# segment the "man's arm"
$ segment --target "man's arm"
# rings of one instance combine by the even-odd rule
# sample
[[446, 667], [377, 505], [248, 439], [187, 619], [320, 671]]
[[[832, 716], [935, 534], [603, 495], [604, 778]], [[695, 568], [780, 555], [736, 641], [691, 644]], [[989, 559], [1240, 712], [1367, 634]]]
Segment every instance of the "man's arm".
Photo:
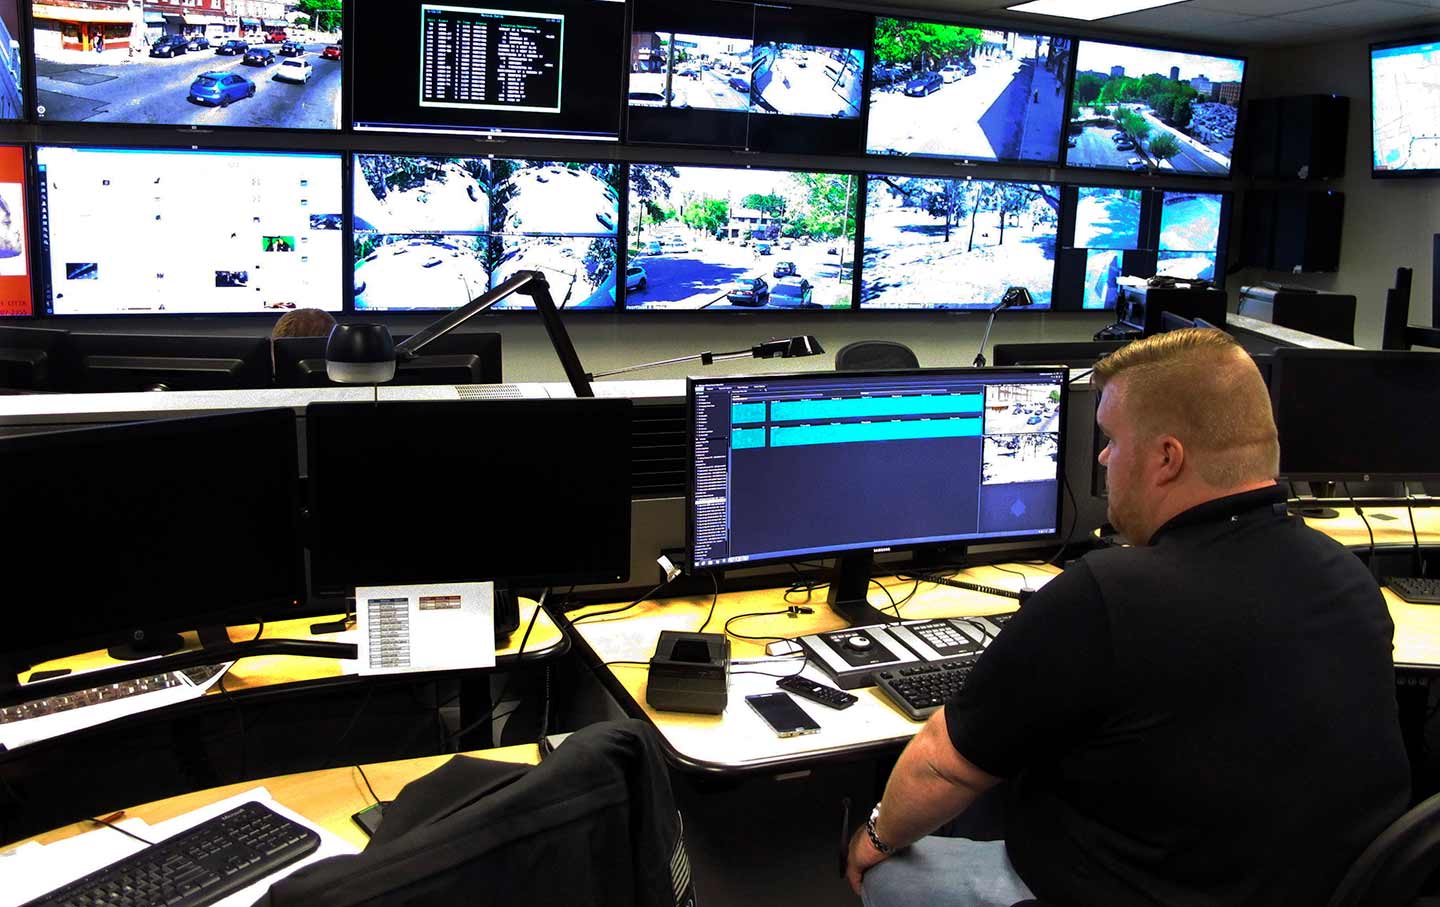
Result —
[[[881, 813], [876, 825], [877, 834], [882, 842], [896, 849], [908, 846], [965, 811], [977, 797], [1002, 780], [978, 768], [955, 749], [946, 726], [944, 709], [933, 714], [903, 751], [890, 776], [881, 804]], [[864, 871], [888, 857], [873, 847], [863, 825], [851, 840], [846, 876], [858, 896]]]

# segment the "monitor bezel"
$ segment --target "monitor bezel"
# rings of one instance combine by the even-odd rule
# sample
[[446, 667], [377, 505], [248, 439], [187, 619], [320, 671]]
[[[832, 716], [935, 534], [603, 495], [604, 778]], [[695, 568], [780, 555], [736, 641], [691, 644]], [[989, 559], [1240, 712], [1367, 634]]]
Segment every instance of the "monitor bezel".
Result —
[[[347, 54], [342, 50], [340, 85], [336, 103], [337, 125], [333, 127], [313, 128], [276, 125], [242, 126], [225, 124], [147, 123], [83, 120], [58, 120], [41, 116], [36, 109], [39, 105], [37, 57], [35, 51], [33, 5], [40, 0], [18, 0], [22, 5], [22, 28], [26, 29], [27, 41], [23, 43], [22, 52], [30, 66], [25, 78], [22, 92], [27, 102], [26, 115], [22, 121], [5, 120], [0, 122], [24, 122], [40, 126], [52, 126], [64, 128], [86, 128], [151, 130], [158, 134], [178, 133], [188, 140], [213, 134], [235, 135], [248, 133], [258, 135], [270, 134], [337, 136], [348, 132], [347, 125], [350, 106], [350, 83], [352, 72]], [[362, 0], [342, 0], [341, 39], [350, 33], [353, 4]]]
[[[783, 316], [808, 318], [815, 317], [832, 318], [859, 310], [859, 293], [863, 273], [862, 242], [864, 231], [864, 200], [868, 182], [868, 173], [846, 169], [825, 170], [783, 165], [715, 164], [680, 161], [630, 160], [624, 162], [624, 190], [619, 241], [621, 262], [617, 278], [617, 307], [603, 311], [634, 312], [639, 317], [690, 317], [695, 318], [772, 317]], [[829, 173], [854, 176], [857, 181], [857, 201], [855, 235], [849, 243], [852, 275], [849, 307], [843, 308], [803, 309], [778, 308], [765, 306], [753, 308], [681, 309], [649, 309], [629, 306], [629, 290], [624, 287], [624, 276], [631, 262], [628, 240], [632, 199], [630, 175], [630, 167], [638, 166], [667, 166], [719, 170], [752, 171], [757, 170], [796, 173]], [[775, 260], [784, 260], [775, 255]]]
[[[602, 314], [613, 315], [623, 310], [623, 279], [626, 262], [625, 234], [628, 230], [629, 171], [627, 161], [601, 157], [581, 158], [511, 154], [498, 155], [492, 152], [460, 153], [415, 152], [402, 150], [350, 150], [343, 152], [346, 159], [345, 175], [344, 224], [345, 248], [341, 257], [344, 270], [343, 313], [378, 317], [414, 315], [431, 316], [453, 312], [464, 306], [445, 308], [362, 309], [356, 307], [354, 297], [354, 243], [356, 235], [365, 231], [355, 229], [354, 199], [364, 176], [358, 175], [358, 157], [366, 155], [451, 160], [473, 158], [613, 165], [621, 176], [622, 188], [617, 190], [618, 195], [615, 240], [616, 245], [614, 278], [616, 282], [615, 300], [609, 305], [586, 308], [565, 308], [556, 310], [568, 315], [580, 313], [587, 318]], [[526, 308], [493, 308], [482, 313], [486, 318], [515, 316], [532, 317], [535, 313], [533, 306]], [[501, 237], [529, 234], [506, 234], [502, 232], [490, 232], [484, 235]], [[599, 237], [576, 236], [572, 239], [594, 239]]]
[[[157, 634], [198, 630], [203, 627], [230, 626], [230, 618], [250, 622], [288, 613], [298, 617], [306, 599], [306, 575], [301, 518], [302, 497], [299, 470], [299, 427], [292, 409], [265, 408], [156, 419], [97, 426], [68, 426], [58, 430], [0, 439], [0, 448], [42, 450], [56, 443], [88, 446], [109, 438], [124, 438], [156, 431], [158, 426], [189, 432], [205, 431], [204, 423], [237, 425], [236, 420], [249, 420], [259, 425], [268, 420], [288, 420], [295, 444], [289, 451], [292, 467], [288, 490], [290, 519], [287, 539], [292, 541], [285, 559], [293, 594], [240, 605], [208, 608], [206, 590], [196, 590], [195, 611], [138, 626], [119, 625], [101, 632], [75, 636], [33, 647], [10, 646], [0, 640], [0, 663], [18, 658], [31, 666], [53, 658], [80, 654], [128, 641], [127, 632], [138, 629]], [[268, 545], [278, 559], [285, 545]]]
[[1078, 66], [1080, 49], [1085, 43], [1100, 44], [1197, 56], [1204, 56], [1241, 61], [1244, 70], [1237, 104], [1236, 134], [1232, 139], [1232, 151], [1229, 170], [1223, 174], [1185, 172], [1177, 170], [1166, 171], [1156, 167], [1147, 166], [1144, 171], [1132, 171], [1123, 167], [1077, 164], [1070, 162], [1068, 141], [1065, 145], [1060, 165], [1077, 172], [1114, 173], [1130, 173], [1134, 176], [1165, 180], [1176, 179], [1234, 180], [1236, 170], [1236, 149], [1243, 147], [1240, 140], [1245, 123], [1244, 108], [1247, 90], [1251, 79], [1251, 63], [1248, 55], [1230, 55], [1178, 47], [1162, 43], [1134, 43], [1124, 40], [1085, 39], [1081, 38], [1074, 51], [1075, 59], [1071, 76], [1071, 87], [1068, 93], [1062, 137], [1068, 137], [1070, 121], [1069, 112], [1074, 96], [1074, 84], [1079, 74]]
[[873, 70], [878, 61], [874, 51], [879, 18], [893, 18], [929, 24], [954, 25], [965, 27], [994, 28], [1007, 31], [1021, 31], [1020, 27], [1012, 23], [997, 26], [972, 19], [955, 19], [910, 8], [902, 13], [875, 14], [868, 52], [864, 86], [864, 131], [861, 150], [867, 158], [874, 160], [915, 160], [951, 163], [955, 166], [987, 165], [994, 166], [1028, 166], [1053, 168], [1063, 166], [1065, 149], [1064, 145], [1068, 127], [1068, 113], [1073, 96], [1075, 69], [1081, 39], [1075, 34], [1061, 30], [1042, 31], [1038, 28], [1029, 31], [1053, 38], [1065, 38], [1071, 42], [1071, 59], [1070, 72], [1063, 82], [1063, 102], [1054, 157], [1044, 160], [1017, 158], [972, 158], [961, 155], [894, 154], [872, 151], [869, 143], [871, 92], [873, 88]]
[[[1060, 538], [1064, 521], [1064, 500], [1067, 483], [1067, 428], [1069, 408], [1069, 372], [1064, 366], [1008, 366], [1001, 368], [977, 368], [973, 367], [838, 371], [786, 372], [752, 375], [706, 377], [690, 375], [686, 380], [686, 441], [689, 460], [686, 473], [685, 520], [685, 547], [687, 570], [690, 574], [722, 573], [726, 570], [810, 560], [835, 558], [854, 553], [902, 551], [920, 552], [970, 544], [990, 545], [1011, 542], [1054, 542]], [[696, 385], [781, 380], [806, 381], [820, 379], [851, 381], [872, 378], [911, 377], [928, 374], [961, 376], [994, 374], [1057, 375], [1061, 394], [1059, 418], [1055, 522], [1055, 531], [1045, 533], [1019, 533], [977, 538], [967, 536], [914, 544], [901, 543], [876, 546], [850, 546], [804, 554], [753, 558], [737, 563], [695, 567], [696, 536], [695, 507], [696, 491]]]
[[[338, 264], [340, 268], [340, 292], [347, 293], [351, 285], [347, 259], [353, 254], [346, 247], [351, 241], [349, 226], [352, 219], [352, 193], [346, 191], [350, 184], [351, 152], [343, 150], [311, 149], [293, 149], [223, 145], [205, 146], [165, 144], [142, 145], [132, 144], [94, 144], [67, 141], [28, 143], [26, 202], [30, 234], [29, 239], [35, 252], [31, 264], [32, 310], [36, 318], [67, 320], [75, 319], [122, 320], [209, 318], [260, 318], [277, 319], [291, 309], [231, 312], [158, 312], [55, 313], [48, 293], [49, 273], [41, 275], [37, 266], [44, 232], [40, 217], [34, 215], [40, 211], [39, 155], [42, 148], [156, 153], [219, 154], [239, 153], [256, 155], [299, 156], [338, 159], [341, 200], [341, 247]], [[353, 313], [342, 294], [337, 308], [323, 310], [334, 316]]]
[[[1401, 361], [1423, 356], [1435, 364], [1436, 370], [1440, 373], [1440, 352], [1418, 352], [1391, 350], [1382, 351], [1358, 349], [1316, 349], [1297, 347], [1283, 347], [1276, 350], [1271, 360], [1269, 388], [1269, 396], [1275, 417], [1278, 438], [1281, 431], [1280, 412], [1274, 403], [1277, 399], [1277, 387], [1284, 379], [1287, 360], [1297, 357], [1324, 362], [1357, 356], [1365, 357], [1373, 361]], [[1281, 467], [1277, 472], [1278, 481], [1371, 481], [1440, 480], [1440, 466], [1433, 472], [1404, 473], [1384, 472], [1288, 472], [1283, 469], [1284, 446], [1280, 448]]]
[[1400, 170], [1380, 169], [1376, 167], [1375, 124], [1375, 83], [1374, 64], [1376, 51], [1421, 44], [1440, 42], [1440, 31], [1403, 39], [1396, 39], [1370, 43], [1367, 52], [1367, 70], [1370, 93], [1370, 102], [1368, 106], [1370, 161], [1370, 176], [1375, 179], [1404, 179], [1433, 177], [1440, 176], [1440, 167], [1430, 168], [1422, 170]]

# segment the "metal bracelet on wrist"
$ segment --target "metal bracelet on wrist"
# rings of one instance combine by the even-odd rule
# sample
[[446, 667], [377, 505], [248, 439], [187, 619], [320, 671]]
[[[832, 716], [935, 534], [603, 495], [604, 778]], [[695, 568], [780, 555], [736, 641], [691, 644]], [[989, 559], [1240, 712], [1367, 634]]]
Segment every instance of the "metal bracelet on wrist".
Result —
[[865, 825], [866, 831], [873, 848], [879, 852], [887, 855], [893, 852], [894, 848], [882, 841], [878, 835], [876, 828], [877, 821], [880, 813], [880, 806], [877, 802]]

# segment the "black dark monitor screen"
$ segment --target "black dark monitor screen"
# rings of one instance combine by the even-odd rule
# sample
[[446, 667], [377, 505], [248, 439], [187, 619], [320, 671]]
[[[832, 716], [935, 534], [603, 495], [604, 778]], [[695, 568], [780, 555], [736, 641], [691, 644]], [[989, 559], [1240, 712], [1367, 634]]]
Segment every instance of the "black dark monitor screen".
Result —
[[[132, 638], [133, 630], [153, 634], [225, 623], [227, 618], [248, 621], [274, 607], [296, 603], [305, 594], [299, 534], [298, 459], [295, 412], [283, 409], [147, 422], [0, 439], [0, 511], [24, 522], [24, 531], [8, 532], [0, 561], [6, 584], [6, 629], [0, 637], [0, 654], [68, 654]], [[56, 557], [62, 551], [77, 567], [56, 573]]]
[[1068, 115], [1066, 166], [1226, 177], [1230, 172], [1245, 74], [1245, 59], [1082, 40], [1076, 53], [1073, 99]]
[[758, 562], [789, 561], [835, 553], [964, 541], [1053, 537], [1058, 529], [1066, 371], [1053, 368], [939, 369], [910, 372], [835, 373], [689, 380], [689, 426], [695, 453], [688, 506], [689, 542], [695, 568], [707, 569]]
[[1287, 479], [1309, 480], [1432, 479], [1440, 476], [1440, 422], [1432, 417], [1440, 408], [1440, 353], [1423, 353], [1283, 348], [1276, 350], [1271, 368], [1270, 387], [1281, 450], [1280, 474]]
[[187, 0], [183, 3], [65, 2], [34, 0], [30, 4], [36, 63], [36, 114], [40, 121], [173, 125], [207, 130], [222, 127], [338, 130], [341, 126], [344, 0], [290, 4], [272, 2], [239, 4], [222, 0]]
[[68, 345], [71, 359], [67, 389], [79, 392], [116, 392], [158, 390], [215, 390], [269, 387], [271, 370], [268, 340], [258, 337], [97, 333], [72, 333]]
[[495, 580], [540, 585], [623, 581], [628, 578], [630, 546], [631, 402], [627, 400], [504, 400], [365, 404], [313, 404], [307, 407], [310, 562], [313, 592], [325, 596], [349, 594], [357, 586]]
[[361, 130], [550, 136], [613, 141], [619, 138], [625, 11], [624, 0], [450, 0], [440, 3], [417, 0], [351, 0], [355, 9], [352, 45], [354, 127]]
[[[417, 385], [495, 383], [502, 382], [501, 335], [497, 333], [462, 333], [452, 332], [441, 336], [425, 346], [422, 354], [413, 360], [397, 362], [397, 372], [390, 385]], [[323, 387], [332, 385], [327, 373], [325, 354], [328, 337], [289, 337], [274, 340], [275, 384], [281, 387]], [[397, 344], [408, 338], [396, 337]]]
[[863, 84], [872, 17], [863, 13], [830, 8], [714, 0], [636, 0], [629, 57], [628, 136], [630, 141], [717, 146], [791, 152], [854, 152], [860, 150], [862, 134]]
[[1126, 345], [1129, 341], [1093, 341], [1089, 342], [1056, 342], [997, 344], [993, 347], [992, 358], [996, 366], [1059, 364], [1075, 368], [1089, 368], [1102, 358]]
[[1057, 162], [1074, 41], [1066, 37], [881, 16], [876, 18], [866, 150], [871, 153], [991, 161]]

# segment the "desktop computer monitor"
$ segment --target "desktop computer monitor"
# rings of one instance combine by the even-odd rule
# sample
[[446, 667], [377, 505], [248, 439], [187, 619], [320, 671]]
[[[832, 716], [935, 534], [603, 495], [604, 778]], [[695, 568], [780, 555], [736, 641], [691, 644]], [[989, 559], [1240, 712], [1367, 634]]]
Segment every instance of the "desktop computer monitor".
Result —
[[[0, 512], [10, 516], [18, 530], [8, 533], [0, 558], [6, 589], [5, 633], [0, 634], [0, 660], [16, 668], [50, 658], [128, 642], [129, 650], [111, 649], [115, 655], [160, 654], [179, 645], [173, 631], [252, 621], [257, 615], [295, 604], [305, 593], [299, 527], [298, 454], [295, 413], [286, 408], [41, 433], [0, 439]], [[57, 572], [57, 558], [70, 566]]]
[[688, 425], [694, 457], [687, 504], [688, 544], [692, 568], [700, 571], [841, 555], [831, 590], [831, 607], [853, 624], [887, 620], [865, 602], [870, 556], [877, 550], [970, 542], [1055, 538], [1059, 531], [1067, 372], [1055, 367], [798, 374], [688, 380]]
[[627, 400], [524, 400], [310, 404], [306, 409], [309, 504], [308, 536], [313, 594], [320, 597], [350, 596], [356, 586], [486, 581], [535, 586], [622, 582], [628, 578], [630, 550], [631, 401]]
[[117, 392], [158, 390], [208, 390], [261, 388], [271, 385], [268, 341], [262, 337], [96, 333], [71, 333], [69, 343], [72, 371], [69, 389], [78, 392]]
[[1125, 346], [1129, 341], [1113, 341], [1050, 342], [1032, 343], [997, 344], [993, 347], [992, 358], [995, 366], [1034, 365], [1063, 365], [1073, 368], [1091, 368], [1100, 359]]
[[[455, 385], [500, 383], [502, 379], [501, 335], [497, 333], [452, 333], [440, 336], [424, 347], [424, 353], [413, 360], [398, 362], [395, 377], [389, 385]], [[325, 354], [328, 337], [291, 337], [275, 339], [274, 344], [275, 384], [280, 387], [323, 387], [332, 385], [327, 373]], [[407, 338], [399, 337], [397, 343]]]
[[1440, 425], [1428, 418], [1440, 408], [1440, 353], [1283, 348], [1275, 350], [1270, 378], [1270, 389], [1280, 444], [1280, 474], [1284, 479], [1313, 481], [1424, 480], [1440, 479]]
[[0, 325], [0, 390], [25, 390], [38, 391], [59, 389], [63, 374], [63, 347], [68, 336], [65, 330]]

